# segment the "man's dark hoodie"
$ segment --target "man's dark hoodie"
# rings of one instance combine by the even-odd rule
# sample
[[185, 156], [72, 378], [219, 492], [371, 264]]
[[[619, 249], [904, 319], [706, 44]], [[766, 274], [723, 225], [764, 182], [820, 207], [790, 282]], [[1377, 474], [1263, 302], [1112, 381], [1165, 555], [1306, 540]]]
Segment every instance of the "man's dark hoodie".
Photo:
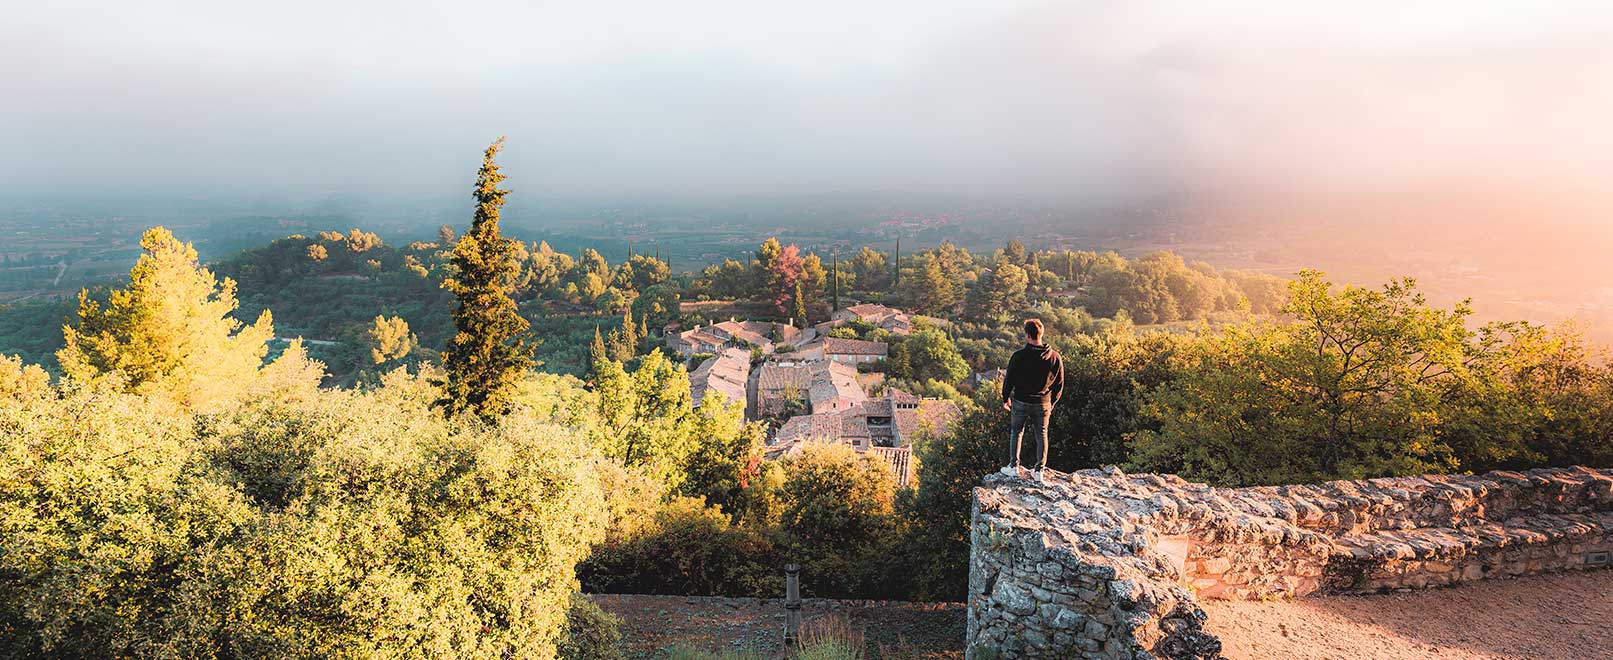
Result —
[[1026, 403], [1049, 407], [1057, 403], [1062, 394], [1064, 375], [1062, 359], [1058, 352], [1046, 344], [1028, 345], [1014, 353], [1010, 360], [1002, 384], [1002, 399], [1005, 403], [1011, 398]]

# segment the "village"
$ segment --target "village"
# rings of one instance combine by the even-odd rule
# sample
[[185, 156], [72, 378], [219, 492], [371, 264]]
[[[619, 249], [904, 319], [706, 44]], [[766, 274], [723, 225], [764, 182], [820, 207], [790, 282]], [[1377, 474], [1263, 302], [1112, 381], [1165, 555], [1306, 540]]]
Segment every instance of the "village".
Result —
[[886, 343], [830, 335], [834, 329], [856, 323], [901, 336], [911, 332], [917, 319], [943, 326], [944, 320], [922, 317], [879, 304], [859, 304], [834, 311], [829, 320], [809, 327], [769, 321], [734, 320], [684, 329], [673, 323], [665, 329], [666, 348], [687, 360], [699, 360], [689, 375], [693, 404], [698, 407], [711, 400], [743, 404], [747, 420], [767, 423], [766, 459], [776, 460], [798, 454], [808, 443], [843, 444], [890, 464], [900, 487], [908, 487], [914, 479], [913, 441], [946, 433], [962, 414], [953, 401], [922, 397], [888, 385], [878, 367], [890, 354]]

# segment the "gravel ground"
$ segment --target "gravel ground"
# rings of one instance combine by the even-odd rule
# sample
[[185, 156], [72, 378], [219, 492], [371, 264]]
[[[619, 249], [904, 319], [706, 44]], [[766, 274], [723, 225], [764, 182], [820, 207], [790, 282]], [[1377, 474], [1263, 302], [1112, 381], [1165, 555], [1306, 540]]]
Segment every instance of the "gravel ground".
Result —
[[[708, 651], [729, 650], [752, 650], [765, 657], [781, 657], [784, 611], [782, 599], [734, 599], [672, 596], [596, 595], [591, 597], [601, 608], [621, 618], [624, 651], [629, 659], [666, 658], [670, 649], [682, 646]], [[900, 646], [906, 651], [903, 658], [962, 658], [965, 614], [962, 604], [870, 603], [808, 599], [802, 608], [803, 619], [808, 622], [827, 617], [843, 617], [854, 629], [862, 632], [871, 647]]]
[[[1206, 628], [1223, 639], [1225, 656], [1231, 660], [1613, 660], [1613, 570], [1483, 581], [1448, 588], [1367, 596], [1335, 596], [1271, 602], [1209, 601], [1203, 604], [1210, 617]], [[602, 595], [592, 597], [602, 608], [622, 618], [625, 652], [632, 659], [666, 658], [668, 649], [682, 645], [708, 650], [753, 649], [765, 657], [781, 657], [782, 601], [778, 599], [738, 599]], [[809, 600], [803, 610], [804, 619], [841, 616], [864, 633], [872, 646], [904, 644], [908, 658], [961, 658], [965, 615], [962, 605], [872, 604]]]
[[1272, 658], [1328, 660], [1392, 659], [1396, 660], [1613, 659], [1613, 571], [1601, 571], [1485, 581], [1448, 588], [1367, 596], [1332, 596], [1284, 602], [1209, 601], [1203, 604], [1210, 616], [1207, 628], [1224, 641], [1224, 655], [1233, 660], [1261, 660]]

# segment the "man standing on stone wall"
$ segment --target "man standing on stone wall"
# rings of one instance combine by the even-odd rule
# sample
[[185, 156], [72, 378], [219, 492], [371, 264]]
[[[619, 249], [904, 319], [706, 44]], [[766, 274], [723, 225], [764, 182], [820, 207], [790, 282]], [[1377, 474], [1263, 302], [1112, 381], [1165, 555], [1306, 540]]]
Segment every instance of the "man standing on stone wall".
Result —
[[1034, 466], [1031, 475], [1036, 481], [1041, 482], [1048, 451], [1048, 424], [1054, 407], [1060, 399], [1063, 390], [1064, 370], [1060, 354], [1043, 342], [1043, 324], [1035, 318], [1024, 321], [1024, 331], [1027, 345], [1013, 354], [1002, 382], [1002, 407], [1011, 413], [1009, 452], [1009, 462], [1000, 472], [1006, 476], [1022, 477], [1021, 456], [1024, 436], [1028, 434], [1035, 442]]

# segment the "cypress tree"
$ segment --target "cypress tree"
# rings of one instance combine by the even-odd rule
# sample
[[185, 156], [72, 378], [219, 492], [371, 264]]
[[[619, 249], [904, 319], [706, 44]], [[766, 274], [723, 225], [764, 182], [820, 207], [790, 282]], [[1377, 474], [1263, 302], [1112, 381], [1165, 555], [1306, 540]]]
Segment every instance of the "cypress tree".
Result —
[[793, 317], [800, 323], [800, 327], [805, 328], [807, 325], [807, 315], [801, 282], [798, 280], [794, 286], [794, 290]]
[[900, 283], [900, 238], [897, 237], [895, 246], [894, 255], [892, 262], [893, 270], [893, 279], [892, 290], [898, 288]]
[[589, 372], [591, 377], [597, 379], [600, 366], [603, 362], [610, 359], [603, 336], [597, 323], [596, 324], [594, 337], [590, 349]]
[[443, 395], [438, 402], [448, 417], [469, 413], [491, 423], [508, 412], [517, 382], [533, 364], [532, 347], [524, 340], [530, 326], [500, 283], [514, 279], [517, 267], [514, 258], [515, 241], [499, 234], [499, 213], [508, 191], [497, 187], [505, 178], [494, 160], [505, 140], [501, 137], [487, 148], [473, 194], [478, 204], [470, 227], [454, 246], [451, 261], [458, 273], [443, 284], [458, 297], [453, 317], [457, 333], [449, 342], [443, 356], [446, 379], [442, 381]]
[[839, 287], [838, 276], [839, 272], [838, 265], [838, 254], [837, 250], [832, 250], [831, 288], [831, 312], [840, 309], [839, 298]]
[[613, 337], [615, 341], [612, 347], [616, 361], [626, 362], [636, 356], [640, 338], [637, 335], [638, 325], [634, 322], [630, 305], [624, 311], [621, 327], [618, 334]]

